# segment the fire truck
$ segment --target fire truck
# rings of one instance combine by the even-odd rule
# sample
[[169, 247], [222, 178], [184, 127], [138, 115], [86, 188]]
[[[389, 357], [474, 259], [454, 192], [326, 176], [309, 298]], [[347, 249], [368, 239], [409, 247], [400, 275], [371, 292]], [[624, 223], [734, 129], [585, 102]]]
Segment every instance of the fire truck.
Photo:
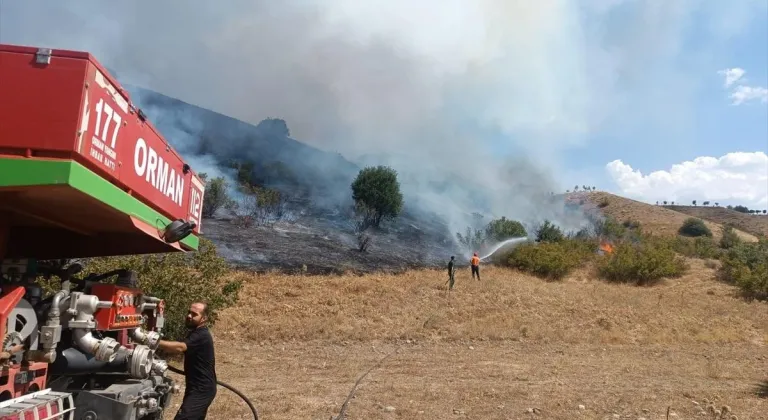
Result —
[[[179, 387], [167, 373], [168, 363], [155, 354], [164, 323], [164, 299], [145, 294], [137, 285], [136, 273], [124, 270], [78, 277], [83, 268], [80, 264], [61, 265], [51, 262], [93, 257], [194, 251], [198, 249], [205, 184], [146, 117], [116, 79], [88, 52], [0, 44], [0, 340], [0, 420], [63, 419], [100, 420], [159, 419]], [[58, 280], [44, 290], [38, 279], [43, 275]]]

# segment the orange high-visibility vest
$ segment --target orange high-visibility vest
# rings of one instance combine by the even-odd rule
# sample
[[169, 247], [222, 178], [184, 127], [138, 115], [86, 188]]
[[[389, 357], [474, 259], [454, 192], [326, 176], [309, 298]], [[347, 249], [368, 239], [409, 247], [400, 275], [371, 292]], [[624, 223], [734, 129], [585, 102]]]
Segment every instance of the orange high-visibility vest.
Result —
[[471, 265], [476, 266], [478, 266], [480, 261], [479, 257], [475, 256], [473, 256], [471, 260]]

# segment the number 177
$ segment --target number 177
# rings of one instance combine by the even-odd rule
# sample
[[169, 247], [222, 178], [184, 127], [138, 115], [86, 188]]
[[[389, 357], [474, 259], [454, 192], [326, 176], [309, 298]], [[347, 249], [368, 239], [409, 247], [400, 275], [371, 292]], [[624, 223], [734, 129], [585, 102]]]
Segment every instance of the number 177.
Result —
[[[103, 141], [106, 142], [108, 134], [110, 121], [115, 121], [115, 128], [112, 134], [110, 148], [115, 149], [117, 137], [121, 126], [122, 119], [113, 109], [110, 105], [105, 102], [103, 98], [100, 98], [95, 108], [97, 113], [96, 123], [94, 135], [98, 137]], [[102, 113], [106, 115], [105, 123], [103, 127], [103, 131], [99, 137], [99, 132], [101, 128]]]

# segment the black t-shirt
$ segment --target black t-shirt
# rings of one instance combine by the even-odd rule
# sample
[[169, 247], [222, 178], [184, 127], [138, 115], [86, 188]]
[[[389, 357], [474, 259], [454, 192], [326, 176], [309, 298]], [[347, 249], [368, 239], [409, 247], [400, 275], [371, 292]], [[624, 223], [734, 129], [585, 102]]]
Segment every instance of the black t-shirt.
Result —
[[216, 391], [216, 380], [214, 344], [212, 336], [209, 330], [206, 326], [202, 326], [191, 331], [184, 341], [187, 347], [184, 358], [184, 368], [186, 379], [186, 389], [200, 391]]

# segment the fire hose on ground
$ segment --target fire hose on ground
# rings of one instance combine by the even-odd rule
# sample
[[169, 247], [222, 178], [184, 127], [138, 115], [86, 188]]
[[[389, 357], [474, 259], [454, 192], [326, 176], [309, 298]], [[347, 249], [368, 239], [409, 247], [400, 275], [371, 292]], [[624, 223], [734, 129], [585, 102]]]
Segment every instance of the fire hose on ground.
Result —
[[[241, 392], [232, 386], [223, 382], [217, 380], [217, 384], [223, 387], [228, 389], [239, 396], [242, 400], [246, 402], [253, 415], [255, 420], [258, 420], [258, 414], [256, 409], [250, 400]], [[168, 366], [168, 369], [173, 372], [185, 376], [185, 372], [183, 370], [175, 368], [171, 366]]]

